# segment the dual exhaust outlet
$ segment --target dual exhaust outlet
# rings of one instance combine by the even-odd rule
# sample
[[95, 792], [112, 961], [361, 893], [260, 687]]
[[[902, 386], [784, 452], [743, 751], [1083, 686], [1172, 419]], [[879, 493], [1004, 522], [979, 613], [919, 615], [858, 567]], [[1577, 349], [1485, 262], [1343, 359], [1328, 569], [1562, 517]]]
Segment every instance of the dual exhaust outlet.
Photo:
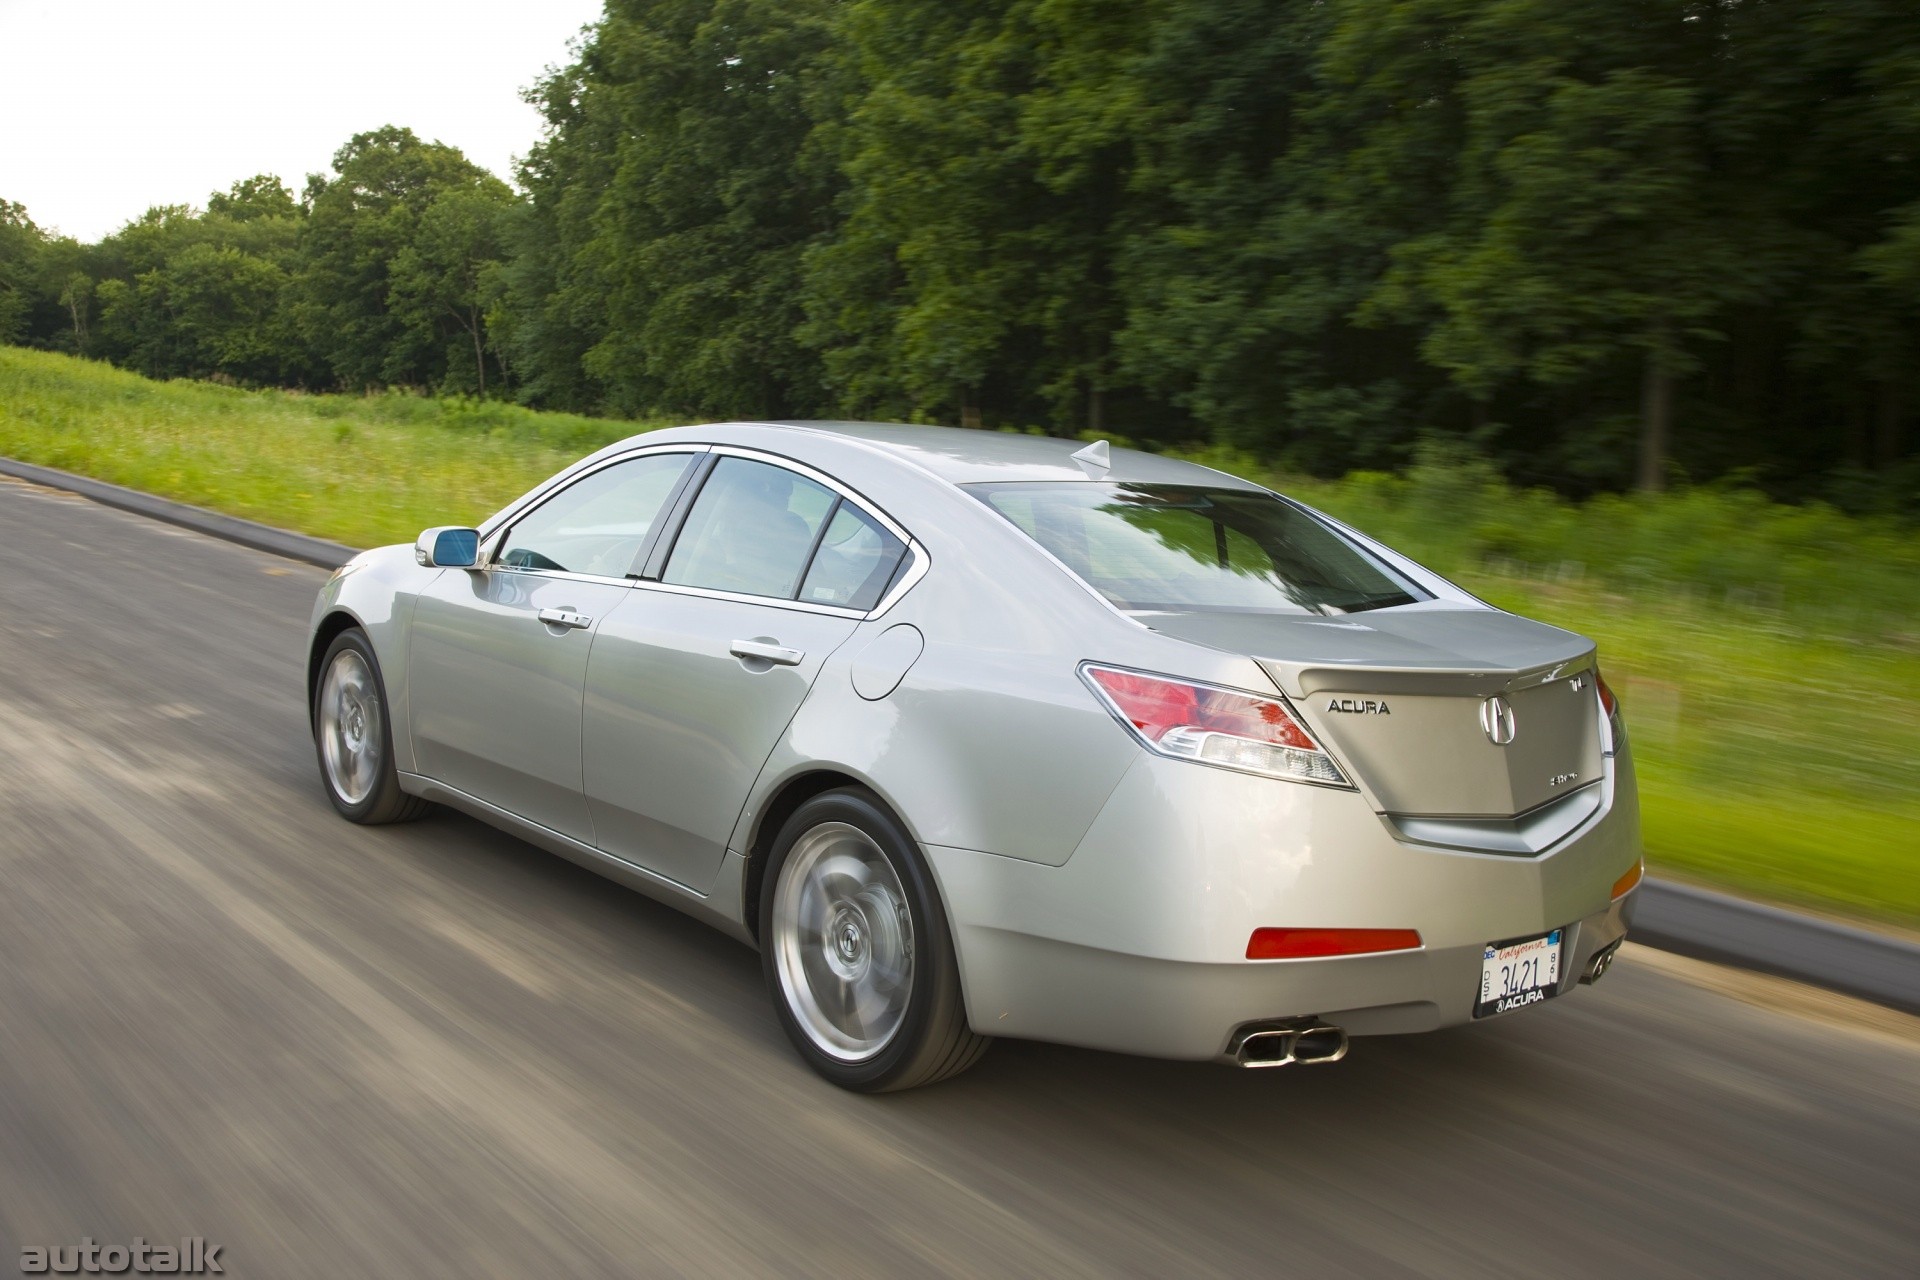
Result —
[[1318, 1022], [1293, 1026], [1255, 1026], [1239, 1028], [1230, 1039], [1222, 1060], [1236, 1066], [1249, 1069], [1282, 1067], [1296, 1064], [1309, 1065], [1338, 1062], [1346, 1056], [1349, 1046], [1348, 1034], [1342, 1028]]
[[[1283, 1067], [1296, 1064], [1311, 1065], [1338, 1062], [1346, 1056], [1349, 1046], [1349, 1035], [1343, 1028], [1315, 1021], [1305, 1021], [1292, 1025], [1256, 1024], [1239, 1028], [1231, 1036], [1220, 1061], [1247, 1069]], [[1580, 984], [1593, 984], [1606, 974], [1620, 949], [1623, 937], [1603, 948], [1588, 960], [1579, 977]]]
[[1592, 957], [1580, 975], [1579, 982], [1584, 985], [1590, 985], [1599, 981], [1609, 970], [1626, 938], [1622, 937], [1603, 948]]

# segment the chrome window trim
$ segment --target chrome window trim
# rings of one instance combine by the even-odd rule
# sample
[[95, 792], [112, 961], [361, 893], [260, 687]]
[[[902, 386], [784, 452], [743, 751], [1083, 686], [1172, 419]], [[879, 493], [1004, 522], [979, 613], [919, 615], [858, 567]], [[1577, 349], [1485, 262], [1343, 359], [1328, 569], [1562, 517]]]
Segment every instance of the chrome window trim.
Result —
[[481, 567], [488, 571], [559, 580], [626, 587], [634, 585], [630, 580], [570, 571], [528, 568], [489, 563]]
[[931, 558], [922, 545], [915, 540], [909, 539], [906, 544], [907, 554], [911, 558], [904, 571], [900, 572], [895, 582], [883, 595], [872, 610], [864, 615], [867, 619], [878, 618], [890, 609], [927, 574], [930, 568]]
[[860, 620], [869, 617], [867, 613], [843, 607], [816, 604], [794, 600], [654, 581], [634, 580], [623, 584], [639, 590], [652, 591], [725, 601], [747, 603], [802, 612]]
[[784, 468], [822, 485], [856, 505], [883, 525], [903, 543], [911, 545], [914, 540], [911, 534], [864, 496], [838, 480], [806, 464], [790, 458], [763, 450], [731, 445], [714, 445], [708, 450], [716, 456], [735, 456]]
[[[776, 453], [738, 446], [682, 443], [645, 446], [621, 453], [592, 466], [562, 475], [480, 527], [485, 558], [475, 569], [570, 581], [608, 585], [749, 604], [862, 621], [878, 618], [895, 606], [930, 570], [931, 558], [925, 547], [900, 524], [852, 488], [813, 467]], [[658, 581], [509, 566], [495, 562], [499, 539], [516, 521], [575, 483], [608, 467], [643, 456], [674, 452], [734, 456], [781, 467], [822, 485], [879, 523], [903, 543], [907, 566], [870, 611]]]

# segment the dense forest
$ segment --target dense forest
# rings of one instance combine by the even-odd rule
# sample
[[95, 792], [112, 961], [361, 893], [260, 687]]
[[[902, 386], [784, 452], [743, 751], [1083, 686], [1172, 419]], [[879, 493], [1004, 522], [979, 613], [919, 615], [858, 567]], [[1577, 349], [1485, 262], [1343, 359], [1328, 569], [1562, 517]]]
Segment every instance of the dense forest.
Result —
[[397, 126], [353, 137], [297, 194], [273, 175], [246, 179], [198, 207], [156, 207], [94, 245], [43, 233], [21, 206], [0, 202], [0, 341], [86, 354], [146, 373], [313, 389], [406, 387], [613, 415], [890, 417], [1111, 434], [1155, 445], [1213, 440], [1321, 474], [1398, 466], [1433, 438], [1491, 457], [1515, 480], [1576, 493], [1724, 479], [1856, 509], [1920, 512], [1920, 10], [1908, 0], [611, 0], [569, 63], [529, 90], [546, 128], [509, 183]]

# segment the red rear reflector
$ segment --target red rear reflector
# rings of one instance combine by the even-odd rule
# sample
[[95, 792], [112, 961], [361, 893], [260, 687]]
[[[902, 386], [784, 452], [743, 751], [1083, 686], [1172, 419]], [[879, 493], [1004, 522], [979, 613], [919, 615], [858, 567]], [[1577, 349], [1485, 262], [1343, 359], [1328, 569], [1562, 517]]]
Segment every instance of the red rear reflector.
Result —
[[1408, 929], [1371, 929], [1259, 928], [1251, 934], [1246, 953], [1247, 959], [1293, 959], [1353, 955], [1418, 949], [1423, 945], [1419, 932]]
[[1615, 882], [1611, 891], [1611, 899], [1617, 900], [1638, 886], [1644, 876], [1644, 860], [1640, 860]]

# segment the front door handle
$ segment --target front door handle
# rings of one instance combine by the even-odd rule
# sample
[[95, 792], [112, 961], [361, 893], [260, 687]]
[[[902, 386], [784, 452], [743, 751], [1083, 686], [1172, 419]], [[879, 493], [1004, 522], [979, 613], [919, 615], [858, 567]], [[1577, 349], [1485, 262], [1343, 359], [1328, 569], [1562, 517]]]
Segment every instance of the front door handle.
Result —
[[538, 611], [537, 617], [541, 622], [549, 625], [570, 628], [587, 628], [592, 625], [593, 619], [574, 610], [565, 608], [544, 608]]
[[732, 655], [741, 658], [761, 659], [776, 665], [795, 666], [802, 662], [805, 655], [802, 650], [782, 646], [775, 643], [757, 640], [744, 639], [732, 641], [729, 651]]

